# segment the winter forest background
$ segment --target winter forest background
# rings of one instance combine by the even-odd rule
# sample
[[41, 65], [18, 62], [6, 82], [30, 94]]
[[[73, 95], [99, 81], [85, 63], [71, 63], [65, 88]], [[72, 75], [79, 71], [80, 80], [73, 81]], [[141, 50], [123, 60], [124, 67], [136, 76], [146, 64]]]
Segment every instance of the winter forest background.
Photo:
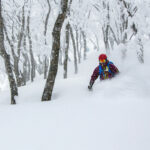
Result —
[[[150, 69], [150, 4], [150, 0], [0, 0], [0, 103], [0, 146], [4, 150], [20, 150], [62, 149], [78, 149], [128, 150], [149, 150], [150, 132], [149, 105], [150, 107], [150, 83], [149, 79]], [[89, 92], [87, 88], [92, 73], [94, 69], [98, 64], [98, 56], [102, 53], [106, 53], [108, 57], [120, 70], [120, 75], [110, 81], [99, 82], [97, 79], [93, 92]], [[40, 101], [49, 101], [52, 101], [44, 103]]]

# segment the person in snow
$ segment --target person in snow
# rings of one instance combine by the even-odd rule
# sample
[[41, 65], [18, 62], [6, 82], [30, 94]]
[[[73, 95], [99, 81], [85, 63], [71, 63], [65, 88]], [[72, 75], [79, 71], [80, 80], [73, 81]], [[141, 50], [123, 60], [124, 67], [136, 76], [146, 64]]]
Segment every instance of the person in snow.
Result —
[[99, 57], [99, 66], [96, 67], [91, 77], [90, 83], [89, 84], [88, 89], [91, 90], [93, 85], [95, 81], [98, 77], [99, 76], [100, 76], [100, 80], [102, 80], [109, 79], [113, 77], [117, 74], [119, 73], [119, 71], [117, 67], [111, 62], [108, 60], [106, 55], [105, 54], [101, 54]]

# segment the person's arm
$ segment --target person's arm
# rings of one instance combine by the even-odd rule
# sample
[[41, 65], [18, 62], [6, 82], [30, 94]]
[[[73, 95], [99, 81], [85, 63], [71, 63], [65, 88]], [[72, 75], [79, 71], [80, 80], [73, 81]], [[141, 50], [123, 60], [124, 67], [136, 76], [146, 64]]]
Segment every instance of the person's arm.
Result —
[[109, 66], [111, 71], [115, 74], [118, 74], [119, 72], [118, 68], [113, 64], [110, 64]]
[[92, 89], [92, 87], [96, 79], [98, 78], [99, 74], [99, 66], [97, 66], [94, 71], [91, 77], [91, 78], [88, 88], [91, 89]]

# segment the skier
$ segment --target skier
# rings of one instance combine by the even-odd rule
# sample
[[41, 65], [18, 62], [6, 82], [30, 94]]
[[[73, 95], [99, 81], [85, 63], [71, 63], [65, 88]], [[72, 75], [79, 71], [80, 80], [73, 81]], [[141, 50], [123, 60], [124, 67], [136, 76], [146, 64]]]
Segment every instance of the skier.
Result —
[[111, 62], [108, 60], [106, 55], [105, 54], [101, 54], [99, 57], [99, 66], [96, 67], [91, 77], [90, 83], [89, 84], [88, 89], [91, 90], [93, 85], [95, 81], [98, 77], [99, 76], [100, 76], [100, 80], [102, 80], [109, 79], [113, 77], [117, 74], [119, 73], [119, 71], [117, 67]]

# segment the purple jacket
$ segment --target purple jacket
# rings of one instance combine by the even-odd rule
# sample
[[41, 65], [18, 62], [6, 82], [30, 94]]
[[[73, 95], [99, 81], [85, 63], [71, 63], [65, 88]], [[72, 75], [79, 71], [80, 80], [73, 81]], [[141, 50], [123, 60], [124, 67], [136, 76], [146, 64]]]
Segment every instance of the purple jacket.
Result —
[[[119, 71], [118, 68], [114, 64], [109, 64], [109, 67], [112, 73], [109, 72], [105, 72], [105, 74], [107, 74], [107, 78], [112, 78], [115, 75], [120, 72]], [[91, 77], [91, 81], [93, 81], [94, 82], [98, 78], [99, 75], [101, 80], [104, 80], [106, 78], [103, 76], [103, 74], [101, 74], [101, 75], [99, 74], [99, 66], [96, 67]], [[113, 74], [112, 74], [113, 73]]]

